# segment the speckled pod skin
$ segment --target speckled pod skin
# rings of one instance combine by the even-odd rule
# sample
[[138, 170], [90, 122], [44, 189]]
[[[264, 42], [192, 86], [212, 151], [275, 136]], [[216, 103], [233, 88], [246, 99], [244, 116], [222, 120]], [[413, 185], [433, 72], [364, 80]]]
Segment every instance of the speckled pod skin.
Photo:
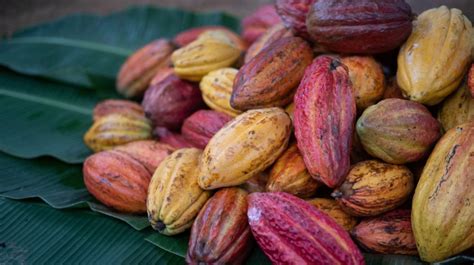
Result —
[[162, 39], [158, 39], [148, 44], [132, 54], [122, 66], [117, 77], [117, 91], [124, 96], [128, 98], [136, 97], [140, 97], [148, 87], [150, 81], [159, 69], [166, 67], [170, 64], [170, 57], [174, 49], [173, 45], [168, 40]]
[[441, 107], [438, 112], [438, 119], [441, 124], [444, 131], [448, 131], [448, 130], [464, 123], [470, 122], [474, 122], [474, 99], [471, 95], [469, 90], [466, 84], [463, 84], [452, 94], [442, 102]]
[[295, 90], [301, 79], [307, 66], [311, 63], [312, 57], [312, 51], [308, 43], [299, 37], [287, 37], [278, 40], [269, 45], [242, 67], [237, 74], [234, 81], [232, 94], [230, 103], [233, 108], [241, 110], [270, 107], [282, 107], [288, 104], [292, 101]]
[[273, 4], [268, 4], [260, 7], [254, 12], [248, 16], [243, 19], [241, 24], [242, 28], [242, 36], [247, 43], [252, 44], [262, 36], [266, 31], [269, 28], [276, 24], [281, 23], [281, 19], [277, 13]]
[[93, 120], [96, 121], [101, 118], [110, 114], [118, 113], [120, 114], [122, 113], [132, 115], [140, 116], [144, 117], [144, 111], [141, 105], [135, 102], [127, 100], [113, 99], [110, 99], [99, 102], [94, 108], [93, 113]]
[[409, 197], [414, 188], [414, 179], [412, 174], [405, 166], [388, 164], [374, 160], [369, 160], [355, 164], [340, 187], [335, 190], [332, 194], [344, 211], [354, 216], [375, 216], [394, 209], [404, 203]]
[[403, 164], [416, 161], [420, 159], [425, 155], [440, 136], [440, 124], [431, 114], [426, 107], [419, 103], [407, 100], [397, 99], [386, 99], [366, 109], [358, 120], [356, 126], [357, 132], [364, 149], [371, 155], [388, 163], [397, 164]]
[[200, 83], [200, 87], [202, 94], [203, 99], [207, 106], [212, 109], [221, 112], [225, 113], [233, 117], [238, 115], [242, 112], [231, 107], [230, 103], [230, 99], [232, 94], [232, 88], [235, 77], [237, 74], [238, 70], [233, 68], [222, 68], [217, 70], [216, 70], [209, 73], [203, 77]]
[[250, 226], [253, 234], [258, 244], [273, 264], [313, 264], [317, 265], [330, 264], [342, 264], [346, 265], [357, 264], [365, 264], [363, 256], [347, 232], [330, 217], [305, 201], [287, 193], [279, 192], [271, 192], [267, 193], [253, 193], [248, 196], [249, 207], [247, 213]]
[[137, 141], [133, 142], [120, 146], [116, 147], [114, 150], [126, 153], [144, 165], [151, 174], [153, 174], [159, 165], [166, 157], [172, 153], [176, 149], [169, 145], [161, 143], [156, 141], [150, 140], [145, 140], [141, 141]]
[[209, 198], [210, 193], [201, 189], [197, 183], [197, 169], [199, 158], [202, 152], [201, 150], [193, 148], [186, 148], [177, 150], [165, 159], [159, 166], [154, 173], [149, 186], [146, 208], [148, 213], [148, 218], [153, 228], [163, 234], [168, 235], [174, 235], [182, 232], [191, 227], [196, 216]]
[[218, 131], [228, 122], [232, 119], [229, 115], [211, 110], [199, 110], [193, 114], [185, 120], [181, 129], [181, 132], [185, 139], [191, 143], [198, 148], [203, 149], [205, 148], [209, 141], [214, 135]]
[[247, 219], [247, 192], [239, 188], [224, 188], [215, 193], [208, 201], [202, 209], [194, 222], [191, 232], [186, 260], [187, 264], [243, 264], [251, 249], [252, 245], [252, 238]]
[[366, 249], [376, 253], [387, 254], [417, 255], [417, 251], [415, 239], [412, 230], [410, 218], [410, 210], [395, 210], [381, 216], [362, 220], [351, 232], [352, 237], [362, 246]]
[[202, 189], [214, 189], [242, 184], [247, 180], [259, 174], [269, 166], [286, 150], [291, 132], [291, 121], [288, 115], [281, 108], [268, 108], [248, 111], [240, 115], [228, 123], [211, 138], [203, 153], [199, 166], [199, 175], [198, 182]]
[[250, 46], [245, 55], [245, 59], [243, 60], [247, 63], [254, 57], [264, 49], [274, 42], [282, 38], [293, 36], [290, 30], [286, 29], [283, 24], [279, 23], [267, 29], [260, 38], [259, 38]]
[[473, 247], [474, 239], [474, 208], [472, 204], [474, 197], [473, 189], [474, 185], [474, 122], [469, 122], [455, 127], [449, 130], [439, 141], [432, 152], [424, 168], [413, 197], [412, 210], [412, 226], [421, 259], [428, 262], [440, 261]]
[[320, 198], [308, 199], [307, 202], [314, 206], [321, 211], [325, 213], [331, 217], [340, 225], [347, 231], [350, 231], [357, 223], [357, 219], [345, 212], [343, 210], [336, 201], [332, 199]]
[[343, 182], [350, 165], [350, 154], [356, 111], [356, 107], [347, 68], [337, 58], [329, 56], [318, 56], [307, 69], [295, 95], [294, 125], [298, 148], [303, 156], [307, 169], [312, 176], [329, 187], [337, 187]]
[[389, 51], [398, 47], [403, 43], [410, 34], [412, 29], [412, 14], [410, 6], [403, 0], [360, 0], [356, 1], [346, 0], [326, 0], [324, 1], [316, 1], [311, 6], [306, 17], [306, 26], [310, 36], [317, 43], [334, 52], [343, 53], [371, 54]]
[[316, 0], [276, 0], [275, 5], [277, 12], [286, 27], [292, 30], [295, 34], [309, 40], [309, 35], [306, 26], [306, 17], [311, 5]]

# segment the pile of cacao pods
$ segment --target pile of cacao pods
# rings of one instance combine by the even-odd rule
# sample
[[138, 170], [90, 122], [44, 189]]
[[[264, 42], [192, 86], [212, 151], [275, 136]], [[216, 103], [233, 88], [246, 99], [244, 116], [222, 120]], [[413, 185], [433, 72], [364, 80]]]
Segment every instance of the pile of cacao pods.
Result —
[[403, 0], [277, 0], [275, 4], [264, 6], [242, 21], [242, 37], [222, 26], [207, 26], [183, 31], [172, 40], [158, 39], [135, 52], [122, 66], [117, 79], [117, 90], [129, 100], [107, 100], [98, 104], [94, 111], [93, 124], [83, 139], [95, 153], [85, 161], [83, 169], [85, 183], [91, 194], [104, 204], [122, 213], [147, 214], [152, 227], [160, 233], [171, 236], [190, 229], [190, 241], [186, 261], [190, 264], [243, 264], [249, 252], [258, 245], [274, 264], [365, 264], [361, 251], [386, 254], [419, 255], [422, 260], [434, 263], [472, 248], [474, 241], [474, 71], [473, 63], [474, 33], [471, 23], [459, 10], [441, 6], [416, 15]]

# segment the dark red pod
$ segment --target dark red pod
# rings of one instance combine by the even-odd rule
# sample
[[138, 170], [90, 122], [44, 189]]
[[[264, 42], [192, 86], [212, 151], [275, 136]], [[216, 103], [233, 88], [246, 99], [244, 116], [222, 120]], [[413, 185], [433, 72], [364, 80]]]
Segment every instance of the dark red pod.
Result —
[[207, 144], [214, 134], [222, 128], [226, 123], [232, 119], [232, 117], [224, 113], [219, 112], [211, 110], [199, 110], [187, 118], [184, 122], [182, 127], [181, 132], [185, 139], [191, 143], [198, 148], [204, 149]]
[[308, 39], [309, 37], [308, 31], [306, 25], [306, 17], [309, 10], [311, 6], [316, 0], [276, 0], [275, 4], [277, 12], [286, 27], [292, 30], [295, 34], [304, 38]]
[[164, 127], [156, 127], [153, 131], [153, 136], [157, 138], [158, 138], [160, 143], [167, 144], [176, 149], [187, 148], [195, 147], [195, 146], [184, 138], [181, 134], [175, 133]]
[[356, 111], [355, 101], [352, 90], [347, 68], [336, 57], [326, 56], [318, 56], [307, 69], [295, 95], [294, 128], [299, 150], [303, 156], [307, 169], [311, 175], [331, 188], [335, 188], [341, 184], [349, 170], [350, 164], [350, 156]]
[[322, 1], [315, 1], [311, 7], [307, 15], [306, 22], [307, 29], [312, 39], [319, 44], [332, 51], [343, 53], [361, 53], [365, 54], [382, 53], [397, 48], [407, 39], [411, 32], [412, 28], [412, 14], [410, 6], [403, 0], [326, 0]]
[[243, 264], [249, 253], [252, 245], [251, 234], [247, 220], [247, 192], [239, 188], [224, 188], [215, 193], [204, 206], [195, 220], [192, 227], [186, 261], [189, 264]]
[[274, 5], [268, 4], [260, 7], [253, 13], [243, 19], [241, 25], [243, 29], [242, 34], [243, 39], [250, 44], [257, 40], [267, 29], [281, 22], [280, 18], [276, 12]]

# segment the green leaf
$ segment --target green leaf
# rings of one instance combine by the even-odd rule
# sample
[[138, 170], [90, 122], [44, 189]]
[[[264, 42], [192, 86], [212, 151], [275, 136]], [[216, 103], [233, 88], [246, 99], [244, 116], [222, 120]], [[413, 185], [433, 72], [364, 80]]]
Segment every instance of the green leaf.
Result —
[[81, 14], [68, 17], [51, 23], [45, 24], [14, 34], [13, 38], [5, 40], [0, 43], [0, 63], [18, 72], [45, 77], [77, 85], [88, 87], [95, 87], [104, 86], [114, 88], [115, 77], [122, 63], [134, 50], [157, 38], [170, 38], [187, 28], [205, 25], [223, 25], [235, 30], [239, 30], [239, 20], [233, 17], [222, 13], [211, 13], [203, 14], [173, 9], [145, 6], [141, 7], [135, 7], [103, 17]]
[[184, 258], [186, 255], [188, 246], [189, 238], [189, 233], [187, 232], [178, 235], [172, 236], [166, 236], [161, 234], [157, 232], [155, 232], [147, 237], [146, 236], [146, 241], [147, 241], [169, 252]]
[[120, 264], [181, 264], [185, 261], [180, 257], [154, 247], [143, 240], [146, 233], [133, 230], [121, 222], [83, 210], [58, 211], [39, 203], [26, 203], [0, 198], [0, 263], [5, 264]]

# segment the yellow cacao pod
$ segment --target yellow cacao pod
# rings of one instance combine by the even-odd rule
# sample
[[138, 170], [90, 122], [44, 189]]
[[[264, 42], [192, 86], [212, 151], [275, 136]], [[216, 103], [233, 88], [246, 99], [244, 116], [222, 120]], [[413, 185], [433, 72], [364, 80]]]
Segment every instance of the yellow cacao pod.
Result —
[[147, 206], [148, 218], [153, 228], [163, 234], [168, 235], [178, 234], [191, 227], [196, 216], [207, 200], [210, 196], [210, 192], [202, 190], [197, 183], [197, 169], [201, 150], [194, 148], [184, 148], [174, 152], [163, 161], [160, 164], [153, 175], [148, 189]]
[[230, 66], [239, 58], [241, 51], [225, 32], [218, 30], [211, 30], [203, 33], [194, 41], [183, 47], [173, 52], [171, 57], [174, 67], [175, 74], [180, 78], [192, 81], [200, 81], [205, 75], [214, 70]]
[[291, 120], [284, 110], [279, 108], [268, 108], [248, 111], [238, 116], [228, 123], [213, 136], [204, 150], [200, 163], [200, 169], [198, 181], [200, 186], [204, 189], [213, 189], [241, 184], [260, 173], [273, 163], [282, 153], [286, 149], [291, 132]]
[[331, 217], [340, 225], [347, 231], [349, 231], [353, 229], [357, 223], [357, 219], [343, 211], [343, 210], [335, 200], [323, 198], [315, 198], [306, 201]]
[[151, 122], [143, 116], [137, 115], [130, 115], [122, 113], [114, 113], [98, 118], [84, 136], [84, 141], [87, 146], [95, 152], [97, 152], [110, 149], [116, 146], [122, 145], [134, 141], [150, 139], [152, 136], [152, 131]]
[[242, 112], [231, 107], [230, 102], [232, 91], [233, 83], [238, 70], [233, 68], [222, 68], [217, 70], [212, 71], [203, 77], [200, 83], [200, 87], [202, 94], [203, 99], [206, 104], [212, 109], [221, 112], [223, 112], [233, 117], [235, 117]]
[[399, 52], [398, 59], [397, 81], [404, 95], [411, 100], [430, 105], [435, 105], [441, 101], [458, 87], [467, 68], [471, 55], [471, 46], [472, 24], [458, 9], [449, 9], [445, 6], [440, 6], [442, 7], [430, 9], [420, 14], [414, 25], [412, 33]]
[[474, 98], [472, 98], [469, 90], [466, 84], [464, 84], [456, 90], [456, 92], [451, 95], [445, 100], [444, 100], [438, 113], [438, 119], [442, 126], [444, 131], [448, 131], [450, 129], [458, 125], [468, 122], [474, 121]]
[[430, 262], [439, 261], [472, 247], [474, 243], [474, 209], [473, 205], [474, 199], [474, 172], [473, 168], [474, 162], [474, 121], [450, 129], [439, 141], [428, 159], [416, 188], [412, 206], [412, 226], [421, 259]]

